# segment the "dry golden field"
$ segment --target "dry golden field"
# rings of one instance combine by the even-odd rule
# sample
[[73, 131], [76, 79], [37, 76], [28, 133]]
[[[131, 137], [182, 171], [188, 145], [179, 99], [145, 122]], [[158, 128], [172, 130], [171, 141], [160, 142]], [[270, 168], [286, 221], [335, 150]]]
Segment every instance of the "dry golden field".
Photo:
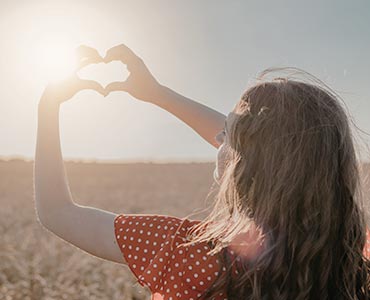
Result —
[[[0, 161], [0, 232], [1, 236], [0, 251], [0, 299], [19, 300], [58, 299], [81, 300], [107, 299], [111, 300], [122, 299], [149, 299], [149, 292], [137, 284], [126, 266], [97, 258], [67, 243], [42, 227], [36, 217], [33, 195], [33, 162], [14, 161]], [[146, 163], [124, 164], [105, 164], [68, 162], [65, 164], [74, 201], [80, 204], [96, 207], [118, 213], [151, 213], [166, 214], [183, 217], [198, 209], [204, 209], [212, 202], [212, 194], [206, 199], [213, 182], [212, 174], [214, 167], [213, 163], [187, 163], [156, 164]], [[200, 219], [207, 213], [203, 212], [191, 218]], [[370, 169], [368, 165], [365, 172], [370, 175]]]
[[[15, 161], [0, 161], [0, 232], [1, 236], [0, 251], [0, 299], [24, 300], [53, 299], [85, 300], [104, 299], [114, 300], [123, 299], [149, 299], [149, 293], [137, 283], [126, 266], [95, 257], [69, 244], [45, 229], [37, 220], [33, 196], [33, 162]], [[79, 204], [92, 206], [118, 213], [149, 213], [168, 214], [180, 217], [184, 217], [195, 209], [205, 207], [205, 200], [213, 182], [212, 174], [214, 167], [212, 163], [166, 164], [137, 163], [133, 164], [112, 164], [80, 163], [67, 162], [65, 165], [74, 201]], [[201, 219], [204, 213], [192, 218]]]

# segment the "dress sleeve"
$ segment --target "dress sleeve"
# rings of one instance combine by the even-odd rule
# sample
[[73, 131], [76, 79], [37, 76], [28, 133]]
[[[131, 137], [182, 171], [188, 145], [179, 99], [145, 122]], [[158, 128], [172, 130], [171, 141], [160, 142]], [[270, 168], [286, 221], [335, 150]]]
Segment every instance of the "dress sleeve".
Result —
[[185, 257], [183, 250], [177, 250], [177, 254], [173, 253], [175, 249], [180, 243], [185, 241], [185, 234], [188, 229], [190, 223], [188, 219], [159, 215], [120, 214], [116, 216], [114, 223], [114, 227], [116, 239], [125, 260], [130, 269], [140, 284], [148, 286], [153, 293], [163, 290], [167, 283], [167, 276], [172, 271], [171, 267], [178, 269], [177, 271], [181, 274]]

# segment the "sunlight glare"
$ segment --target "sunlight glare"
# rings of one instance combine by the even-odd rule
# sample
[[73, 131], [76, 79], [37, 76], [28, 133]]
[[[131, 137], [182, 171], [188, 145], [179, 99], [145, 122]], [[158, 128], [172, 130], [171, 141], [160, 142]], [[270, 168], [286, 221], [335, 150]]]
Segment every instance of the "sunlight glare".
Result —
[[37, 69], [37, 73], [42, 74], [44, 79], [50, 81], [55, 81], [63, 79], [74, 72], [76, 65], [75, 48], [71, 42], [66, 39], [56, 38], [49, 38], [38, 42], [35, 46], [35, 50], [34, 56], [35, 62], [35, 66]]

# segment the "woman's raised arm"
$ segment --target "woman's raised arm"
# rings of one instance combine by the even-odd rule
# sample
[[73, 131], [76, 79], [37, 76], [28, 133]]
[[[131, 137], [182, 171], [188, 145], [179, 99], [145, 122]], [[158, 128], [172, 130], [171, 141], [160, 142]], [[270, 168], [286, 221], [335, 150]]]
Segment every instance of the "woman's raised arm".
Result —
[[219, 143], [215, 140], [215, 136], [223, 129], [226, 116], [223, 114], [213, 109], [179, 94], [169, 88], [162, 85], [155, 79], [146, 66], [141, 58], [136, 55], [133, 51], [123, 44], [109, 49], [104, 59], [106, 63], [116, 60], [126, 64], [130, 74], [126, 81], [122, 82], [116, 82], [109, 84], [106, 88], [107, 93], [114, 91], [123, 91], [127, 92], [136, 98], [143, 101], [152, 103], [170, 112], [188, 125], [194, 130], [203, 138], [212, 145], [218, 149]]
[[[58, 83], [49, 84], [43, 94], [38, 107], [38, 122], [34, 172], [34, 182], [35, 206], [38, 219], [43, 226], [64, 240], [85, 251], [101, 258], [120, 263], [125, 263], [115, 238], [114, 231], [114, 220], [117, 214], [96, 208], [79, 205], [74, 202], [70, 192], [61, 152], [59, 128], [59, 117], [60, 105], [82, 89], [92, 89], [104, 95], [105, 91], [101, 85], [93, 81], [82, 80], [73, 74], [69, 78]], [[94, 49], [83, 47], [78, 49], [93, 59], [88, 62], [93, 63], [94, 57], [89, 53]]]

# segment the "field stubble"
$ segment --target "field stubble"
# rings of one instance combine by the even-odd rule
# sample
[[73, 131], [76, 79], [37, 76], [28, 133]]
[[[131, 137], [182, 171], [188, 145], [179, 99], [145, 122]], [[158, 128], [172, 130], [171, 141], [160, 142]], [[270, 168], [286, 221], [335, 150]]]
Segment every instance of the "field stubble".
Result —
[[[1, 238], [0, 249], [0, 299], [13, 300], [49, 300], [54, 299], [83, 300], [108, 299], [113, 300], [150, 299], [149, 292], [138, 284], [125, 265], [104, 260], [91, 255], [66, 242], [45, 229], [38, 221], [34, 205], [33, 174], [33, 162], [15, 161], [0, 161], [0, 234]], [[96, 207], [118, 213], [168, 214], [179, 217], [184, 217], [196, 210], [206, 207], [205, 200], [212, 184], [213, 163], [163, 164], [140, 163], [130, 164], [106, 164], [65, 162], [66, 170], [73, 198], [78, 204]], [[204, 212], [193, 217], [199, 219], [205, 216]]]

